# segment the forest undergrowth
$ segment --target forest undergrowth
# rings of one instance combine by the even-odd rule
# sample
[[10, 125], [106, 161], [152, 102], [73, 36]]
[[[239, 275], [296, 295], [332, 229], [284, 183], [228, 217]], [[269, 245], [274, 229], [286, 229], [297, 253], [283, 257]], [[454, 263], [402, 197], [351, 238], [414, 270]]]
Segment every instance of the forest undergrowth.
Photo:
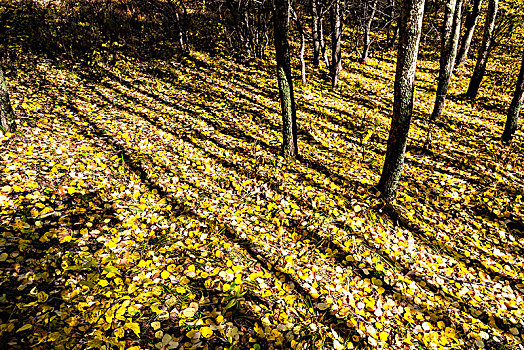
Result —
[[[496, 74], [489, 75], [475, 104], [462, 98], [472, 66], [461, 71], [453, 78], [444, 118], [431, 126], [427, 120], [433, 105], [438, 62], [419, 61], [415, 97], [415, 113], [399, 195], [394, 203], [386, 205], [375, 190], [384, 156], [392, 106], [395, 65], [393, 56], [374, 57], [365, 65], [346, 61], [339, 88], [332, 91], [318, 70], [310, 71], [313, 83], [296, 85], [300, 157], [297, 161], [280, 158], [281, 120], [273, 63], [260, 60], [242, 64], [196, 52], [181, 59], [143, 62], [124, 58], [111, 65], [68, 67], [28, 55], [8, 73], [11, 98], [19, 119], [18, 131], [1, 137], [0, 178], [0, 342], [8, 348], [57, 348], [186, 349], [249, 348], [255, 349], [368, 348], [517, 348], [524, 340], [524, 175], [524, 138], [521, 131], [508, 146], [499, 141], [513, 84], [499, 83]], [[491, 65], [490, 73], [509, 68]]]

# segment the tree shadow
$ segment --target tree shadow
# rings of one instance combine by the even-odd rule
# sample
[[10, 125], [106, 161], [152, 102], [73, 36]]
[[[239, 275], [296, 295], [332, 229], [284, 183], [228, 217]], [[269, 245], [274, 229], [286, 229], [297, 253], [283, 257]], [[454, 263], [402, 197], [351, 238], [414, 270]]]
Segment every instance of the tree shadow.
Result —
[[[319, 166], [318, 164], [308, 164], [308, 159], [302, 159], [302, 161], [310, 167], [318, 171], [331, 178], [332, 180], [337, 178], [333, 176], [333, 170], [326, 167]], [[225, 159], [223, 157], [220, 161], [221, 164], [231, 169], [238, 171], [238, 164], [229, 162]], [[171, 132], [156, 121], [151, 120], [147, 115], [141, 114], [142, 118], [146, 118], [149, 122], [164, 130], [166, 132]], [[346, 184], [349, 180], [346, 178], [344, 178], [338, 182], [342, 185]], [[431, 247], [438, 251], [442, 251], [442, 246], [438, 246], [432, 245]], [[270, 186], [274, 189], [279, 187], [279, 183], [275, 183]], [[196, 147], [196, 144], [190, 140], [186, 138], [186, 141], [193, 143]], [[204, 136], [200, 134], [200, 137], [203, 141]], [[209, 155], [215, 158], [218, 156], [216, 155]], [[311, 204], [307, 203], [310, 208], [311, 208]], [[454, 254], [450, 252], [450, 257]], [[252, 173], [247, 175], [253, 176]], [[477, 268], [478, 267], [482, 266], [477, 264]], [[221, 144], [222, 148], [225, 145]], [[295, 198], [299, 200], [301, 198]], [[246, 173], [241, 171], [241, 173]]]
[[[23, 340], [17, 330], [28, 322], [33, 323], [35, 329], [45, 330], [48, 326], [44, 325], [54, 310], [66, 310], [70, 307], [69, 303], [63, 300], [62, 294], [65, 290], [64, 279], [75, 276], [79, 273], [88, 273], [96, 270], [99, 262], [83, 258], [86, 251], [94, 253], [104, 245], [96, 239], [102, 236], [109, 235], [111, 228], [121, 223], [115, 210], [115, 203], [106, 200], [104, 193], [99, 191], [68, 194], [61, 188], [45, 188], [45, 196], [36, 201], [27, 199], [32, 192], [11, 192], [8, 197], [19, 205], [16, 209], [3, 212], [0, 216], [0, 229], [6, 242], [1, 248], [9, 257], [0, 264], [0, 270], [3, 277], [1, 282], [3, 299], [0, 305], [0, 319], [3, 324], [14, 324], [13, 330], [2, 333], [0, 339], [4, 344], [13, 342], [21, 347], [29, 345], [28, 339]], [[41, 302], [37, 302], [36, 294], [27, 293], [31, 289], [46, 293], [49, 298]]]
[[[196, 103], [199, 107], [207, 112], [205, 116], [201, 114], [195, 117], [195, 112], [165, 100], [156, 98], [154, 94], [147, 93], [146, 95], [158, 101], [174, 108], [188, 114], [190, 118], [203, 120], [211, 126], [218, 132], [236, 139], [245, 141], [253, 145], [260, 146], [263, 150], [276, 157], [281, 153], [277, 147], [267, 143], [263, 139], [250, 136], [243, 130], [238, 129], [234, 124], [230, 123], [225, 126], [218, 122], [210, 117], [216, 113], [203, 103]], [[188, 142], [200, 148], [207, 153], [211, 158], [218, 159], [222, 164], [229, 168], [240, 169], [238, 164], [232, 163], [225, 158], [211, 153], [195, 143], [191, 138], [196, 137], [202, 141], [210, 141], [220, 148], [232, 151], [239, 155], [244, 156], [248, 152], [254, 158], [258, 157], [252, 151], [226, 144], [212, 134], [204, 135], [195, 128], [189, 127], [187, 136], [182, 136], [187, 131], [183, 130], [177, 130], [186, 142]], [[353, 187], [361, 186], [361, 183], [341, 174], [337, 174], [327, 166], [303, 154], [299, 159], [306, 166], [317, 171], [344, 188], [349, 185]], [[173, 134], [172, 126], [150, 116], [145, 113], [134, 111], [129, 107], [115, 104], [115, 100], [101, 94], [100, 91], [95, 90], [96, 94], [102, 98], [105, 102], [133, 114], [138, 115], [145, 120], [167, 133]], [[307, 131], [301, 127], [298, 133], [304, 137], [300, 141], [308, 141], [308, 144], [316, 145], [315, 149], [335, 154], [340, 157], [346, 157], [348, 155], [326, 147], [319, 142]], [[121, 97], [135, 103], [139, 103], [139, 100], [127, 94], [123, 91], [111, 85], [105, 85]], [[315, 185], [330, 192], [333, 190], [323, 184], [317, 183]], [[129, 83], [125, 83], [128, 88], [142, 93], [142, 89], [139, 90]], [[252, 171], [247, 171], [253, 175]], [[275, 183], [275, 187], [279, 186]]]
[[[284, 279], [286, 283], [293, 286], [293, 293], [298, 295], [304, 300], [311, 300], [315, 299], [311, 292], [307, 289], [294, 277], [281, 268], [275, 263], [274, 256], [270, 256], [267, 252], [259, 248], [248, 239], [240, 236], [235, 229], [226, 222], [217, 220], [199, 213], [182, 198], [178, 198], [172, 193], [164, 189], [164, 187], [154, 181], [149, 172], [149, 168], [143, 165], [143, 160], [138, 157], [121, 145], [92, 120], [82, 114], [76, 106], [70, 103], [68, 107], [82, 117], [82, 119], [89, 127], [90, 131], [82, 130], [86, 137], [96, 137], [104, 141], [116, 151], [125, 161], [130, 170], [138, 175], [142, 182], [151, 190], [159, 194], [161, 198], [165, 198], [170, 205], [174, 208], [178, 208], [175, 215], [180, 216], [182, 215], [192, 219], [202, 222], [211, 227], [220, 227], [222, 234], [231, 241], [244, 249], [252, 260], [265, 267], [279, 280]], [[345, 321], [332, 314], [325, 313], [322, 321], [331, 324], [344, 335], [349, 337], [352, 334], [356, 334], [355, 329], [347, 325]], [[209, 198], [212, 194], [201, 188], [195, 187], [193, 183], [187, 182], [187, 184], [195, 190], [204, 193]], [[155, 167], [165, 167], [156, 162]], [[252, 299], [257, 297], [251, 295]], [[151, 158], [150, 162], [155, 163]]]
[[[248, 240], [240, 239], [233, 229], [226, 227], [226, 235], [246, 249], [248, 250], [251, 256], [257, 256], [263, 265], [269, 263], [275, 266], [275, 273], [277, 271], [283, 274], [288, 282], [295, 284], [300, 285], [300, 282], [282, 270], [278, 268], [278, 264], [273, 264], [275, 260], [269, 260], [269, 257], [265, 253], [255, 246]], [[297, 230], [306, 236], [312, 238], [316, 245], [320, 247], [323, 251], [332, 250], [333, 247], [337, 245], [331, 241], [329, 237], [322, 237], [310, 232], [304, 232]], [[369, 271], [375, 271], [377, 278], [381, 275], [370, 266], [365, 273], [363, 268], [359, 267], [354, 263], [351, 267], [360, 273], [361, 277], [364, 278], [369, 275]], [[481, 314], [470, 314], [476, 318], [480, 317], [482, 320], [487, 322], [493, 315], [481, 312]], [[471, 309], [470, 305], [459, 300], [448, 301], [450, 305], [454, 302], [462, 303], [461, 309], [466, 312]], [[429, 284], [419, 276], [417, 276], [418, 282], [425, 282], [419, 284], [426, 289], [432, 287], [430, 282]], [[347, 263], [344, 256], [341, 255], [336, 258], [339, 263]], [[399, 292], [386, 284], [392, 294]], [[301, 294], [308, 294], [307, 290], [302, 288]], [[385, 259], [388, 259], [384, 252], [379, 250], [378, 253], [382, 253]], [[344, 251], [342, 247], [338, 246], [336, 250]], [[406, 275], [409, 271], [405, 267], [403, 271]], [[498, 323], [502, 322], [500, 318], [495, 317]], [[290, 225], [296, 230], [297, 224]], [[433, 291], [439, 291], [437, 287], [433, 287]], [[410, 231], [416, 230], [412, 227], [409, 227]], [[219, 224], [224, 225], [224, 223]]]

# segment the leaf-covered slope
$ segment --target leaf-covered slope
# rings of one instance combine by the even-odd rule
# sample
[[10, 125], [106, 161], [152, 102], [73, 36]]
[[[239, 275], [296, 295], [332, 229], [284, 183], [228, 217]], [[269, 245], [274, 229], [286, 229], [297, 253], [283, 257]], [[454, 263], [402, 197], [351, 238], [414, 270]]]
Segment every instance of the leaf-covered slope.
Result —
[[[262, 62], [247, 66], [193, 52], [185, 61], [119, 62], [114, 67], [80, 68], [70, 71], [30, 57], [10, 83], [17, 111], [22, 115], [20, 133], [2, 138], [0, 199], [2, 236], [0, 243], [2, 341], [17, 349], [31, 345], [63, 347], [217, 348], [234, 344], [241, 348], [303, 348], [308, 344], [319, 348], [406, 347], [461, 348], [514, 345], [522, 342], [524, 300], [522, 179], [522, 135], [507, 147], [495, 140], [502, 128], [504, 111], [461, 102], [457, 95], [465, 88], [467, 73], [452, 82], [446, 117], [432, 128], [424, 121], [432, 105], [436, 65], [421, 61], [415, 101], [416, 112], [399, 199], [393, 206], [385, 206], [373, 189], [381, 170], [392, 100], [394, 61], [373, 59], [368, 67], [348, 63], [338, 91], [332, 92], [323, 84], [297, 86], [300, 161], [286, 161], [279, 157], [280, 133], [279, 108], [272, 65]], [[509, 96], [502, 92], [492, 96], [485, 89], [486, 100], [507, 103]]]

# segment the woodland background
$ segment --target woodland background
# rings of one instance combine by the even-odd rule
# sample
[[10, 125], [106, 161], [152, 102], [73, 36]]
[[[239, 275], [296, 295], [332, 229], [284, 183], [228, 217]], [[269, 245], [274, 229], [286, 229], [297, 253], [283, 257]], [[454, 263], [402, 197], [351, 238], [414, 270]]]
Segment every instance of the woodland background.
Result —
[[[0, 348], [201, 349], [362, 349], [473, 348], [518, 349], [524, 338], [524, 283], [523, 134], [519, 128], [503, 143], [501, 137], [518, 82], [524, 46], [522, 2], [509, 0], [465, 1], [456, 50], [459, 54], [467, 31], [467, 16], [479, 9], [467, 61], [452, 71], [443, 112], [432, 119], [445, 47], [447, 10], [461, 2], [434, 0], [425, 3], [415, 84], [413, 109], [402, 174], [395, 195], [387, 199], [377, 188], [384, 166], [392, 114], [401, 10], [416, 1], [292, 1], [289, 20], [290, 65], [296, 105], [296, 154], [283, 157], [283, 122], [274, 49], [275, 31], [274, 2], [263, 0], [135, 1], [131, 0], [33, 1], [0, 2], [2, 64], [16, 128], [0, 137]], [[466, 96], [483, 41], [490, 6], [497, 6], [485, 72], [477, 96]]]

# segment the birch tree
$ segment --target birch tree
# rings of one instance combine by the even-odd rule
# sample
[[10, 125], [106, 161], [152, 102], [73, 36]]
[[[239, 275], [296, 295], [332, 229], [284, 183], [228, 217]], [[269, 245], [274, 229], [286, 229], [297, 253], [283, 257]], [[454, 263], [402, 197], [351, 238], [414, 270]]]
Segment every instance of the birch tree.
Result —
[[8, 91], [3, 69], [4, 68], [0, 67], [0, 125], [4, 133], [5, 132], [12, 132], [16, 129], [15, 118], [13, 110], [11, 105]]
[[498, 0], [490, 0], [489, 3], [486, 15], [483, 38], [481, 46], [478, 53], [475, 68], [469, 84], [466, 96], [475, 100], [482, 80], [484, 76], [492, 44], [496, 18], [499, 4]]
[[385, 160], [380, 180], [377, 187], [381, 192], [383, 197], [390, 201], [395, 197], [403, 168], [405, 152], [413, 109], [414, 85], [418, 51], [420, 40], [424, 10], [425, 0], [405, 0], [402, 5], [402, 12], [399, 30], [399, 40], [394, 91], [393, 115], [390, 128]]
[[437, 120], [441, 115], [443, 111], [451, 77], [454, 67], [460, 33], [462, 12], [462, 7], [465, 0], [448, 0], [445, 12], [445, 20], [442, 31], [443, 33], [441, 46], [440, 65], [438, 83], [434, 107], [433, 111], [430, 118], [433, 121]]
[[283, 123], [283, 136], [282, 153], [284, 157], [288, 157], [295, 158], [298, 154], [297, 135], [296, 112], [290, 63], [290, 51], [288, 39], [289, 31], [290, 7], [289, 0], [275, 0], [274, 15], [274, 37], [277, 66], [277, 76]]
[[514, 95], [511, 103], [507, 113], [507, 119], [505, 125], [504, 131], [502, 137], [502, 141], [507, 142], [511, 140], [517, 128], [518, 120], [524, 97], [524, 54], [523, 54], [520, 72], [518, 77]]

